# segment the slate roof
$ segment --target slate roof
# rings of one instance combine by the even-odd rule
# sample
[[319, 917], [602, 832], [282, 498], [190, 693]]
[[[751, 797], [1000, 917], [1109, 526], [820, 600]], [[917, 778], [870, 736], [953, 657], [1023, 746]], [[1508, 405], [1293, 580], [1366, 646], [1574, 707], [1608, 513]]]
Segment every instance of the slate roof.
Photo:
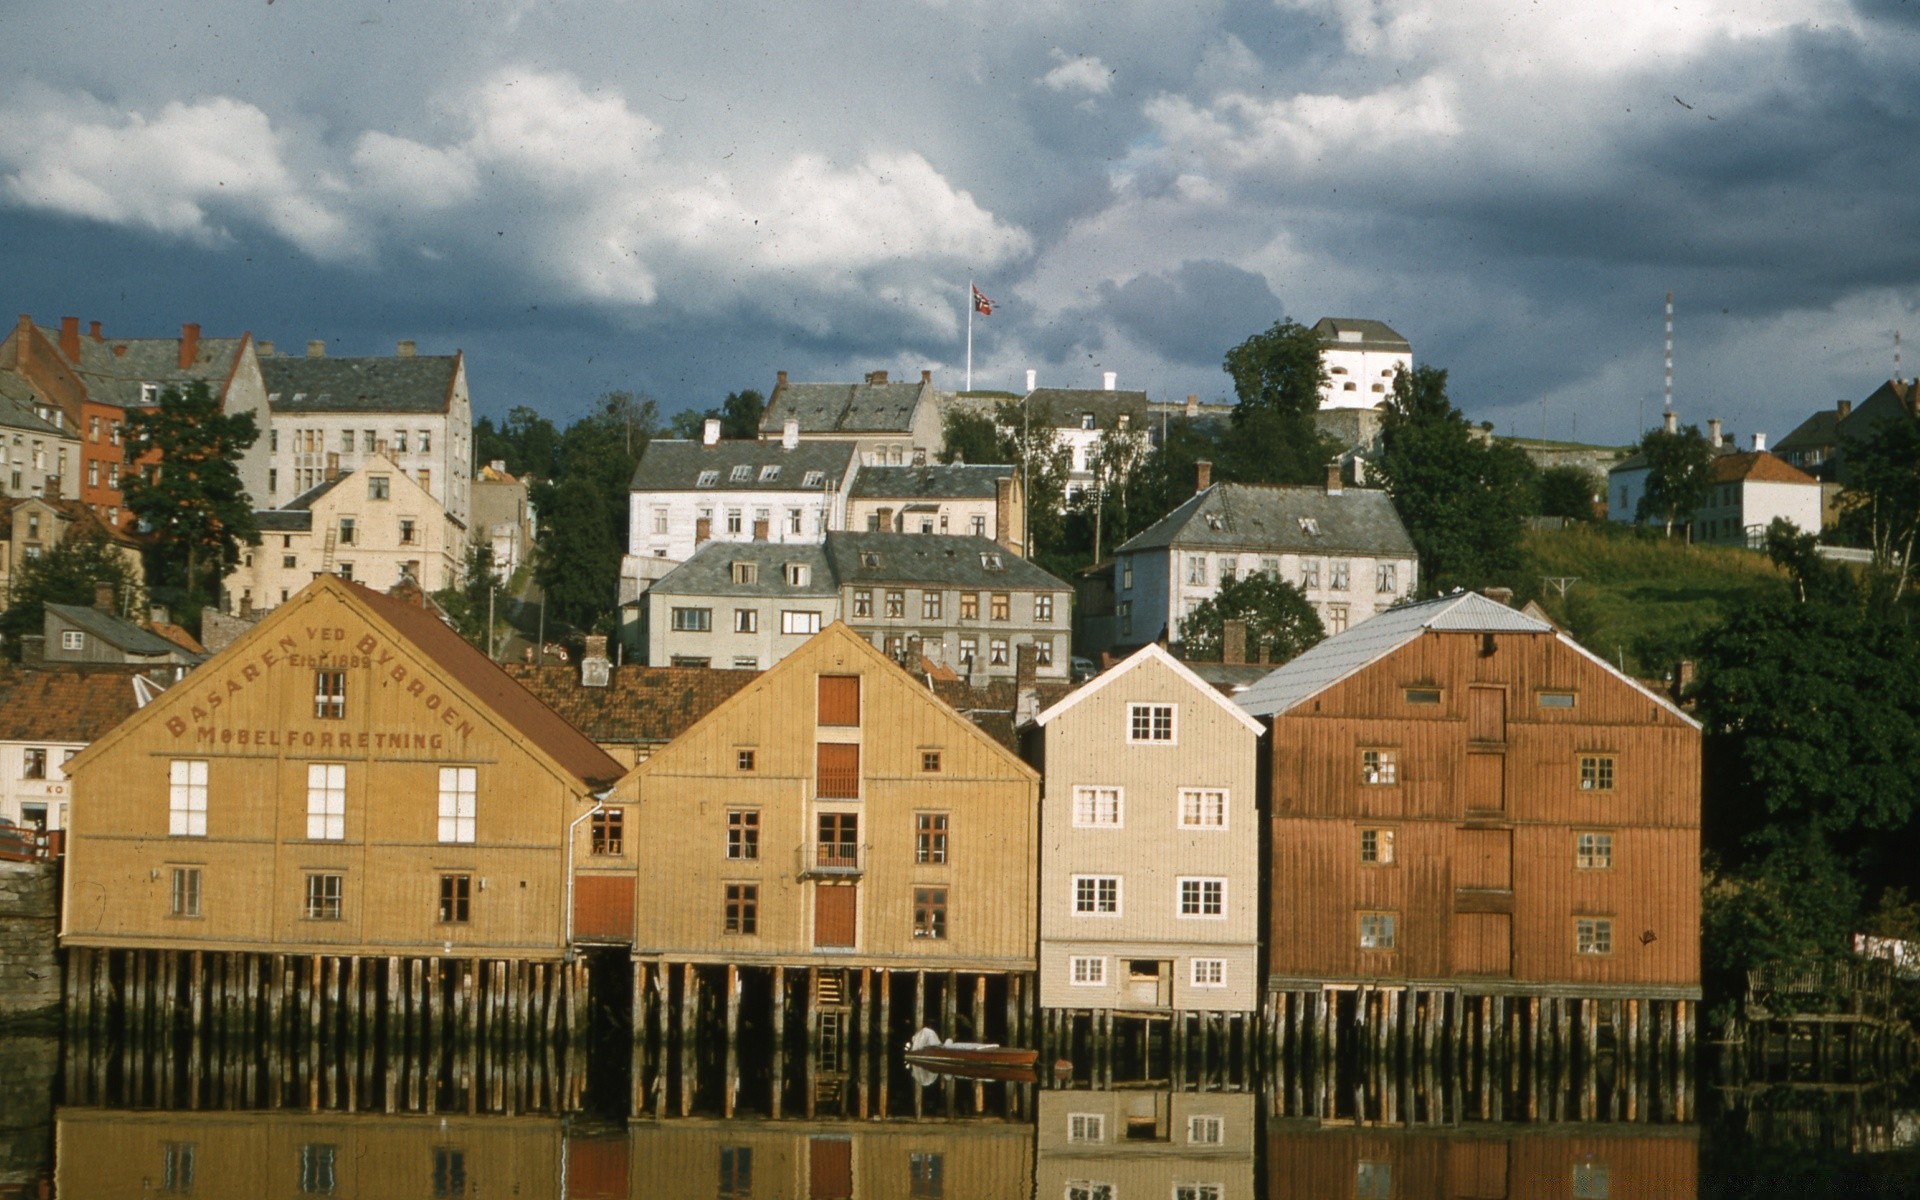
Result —
[[312, 526], [312, 514], [310, 510], [274, 509], [270, 510], [259, 510], [254, 513], [257, 528], [263, 533], [311, 532]]
[[1762, 451], [1719, 456], [1709, 466], [1709, 478], [1714, 485], [1745, 481], [1800, 484], [1818, 487], [1818, 480], [1770, 453]]
[[141, 540], [124, 530], [108, 525], [97, 517], [86, 503], [57, 497], [36, 496], [32, 497], [0, 497], [0, 522], [11, 523], [14, 509], [21, 504], [32, 503], [44, 505], [66, 519], [72, 527], [65, 536], [83, 532], [97, 532], [106, 536], [108, 540], [129, 546], [141, 546]]
[[569, 723], [599, 744], [660, 744], [673, 739], [758, 676], [758, 671], [667, 667], [623, 666], [612, 668], [607, 688], [582, 686], [577, 666], [508, 664], [506, 672]]
[[1017, 472], [1016, 466], [1000, 464], [953, 464], [916, 466], [865, 466], [860, 469], [850, 491], [851, 497], [858, 499], [893, 498], [930, 499], [994, 499], [997, 495], [997, 479], [1013, 477]]
[[[1415, 557], [1415, 548], [1386, 491], [1349, 487], [1334, 495], [1317, 485], [1259, 485], [1219, 483], [1193, 496], [1164, 518], [1122, 545], [1115, 553], [1124, 554], [1169, 547], [1229, 549], [1274, 553], [1348, 553], [1407, 558]], [[1302, 522], [1311, 520], [1313, 533]]]
[[[650, 590], [673, 595], [722, 595], [740, 597], [767, 597], [834, 596], [838, 590], [825, 548], [817, 543], [732, 542], [711, 541], [697, 549], [694, 555], [654, 583]], [[785, 565], [800, 562], [810, 567], [810, 582], [802, 588], [786, 584]], [[757, 580], [752, 583], [734, 583], [733, 564], [740, 562], [757, 563]]]
[[1834, 408], [1830, 407], [1812, 414], [1791, 432], [1773, 446], [1774, 452], [1782, 454], [1792, 451], [1807, 449], [1831, 448], [1837, 444], [1837, 427], [1842, 419]]
[[1141, 432], [1147, 430], [1150, 410], [1146, 392], [1094, 389], [1036, 388], [1024, 400], [1036, 417], [1043, 413], [1047, 414], [1053, 426], [1060, 428], [1082, 428], [1081, 415], [1087, 413], [1094, 414], [1096, 429], [1107, 430], [1116, 428], [1119, 414], [1128, 415], [1130, 429]]
[[[1339, 317], [1323, 317], [1312, 326], [1312, 331], [1336, 348], [1411, 354], [1411, 345], [1405, 338], [1385, 323], [1377, 320]], [[1343, 332], [1360, 334], [1359, 340], [1341, 340], [1340, 336]]]
[[[80, 361], [71, 368], [86, 388], [87, 399], [120, 407], [137, 407], [143, 403], [142, 384], [181, 385], [198, 379], [207, 382], [214, 395], [219, 397], [236, 365], [246, 338], [198, 337], [194, 358], [185, 370], [179, 364], [180, 338], [107, 338], [99, 341], [86, 334], [79, 339]], [[59, 330], [42, 328], [38, 331], [51, 345], [59, 346]]]
[[113, 729], [140, 707], [140, 687], [156, 688], [141, 666], [29, 667], [7, 663], [0, 666], [0, 741], [36, 741], [89, 743]]
[[78, 440], [79, 434], [75, 431], [58, 426], [38, 415], [33, 408], [34, 390], [17, 376], [9, 372], [0, 372], [0, 426], [43, 436]]
[[[635, 492], [726, 491], [801, 491], [808, 471], [822, 471], [829, 490], [836, 488], [857, 460], [857, 445], [850, 441], [804, 441], [789, 451], [777, 440], [722, 440], [709, 448], [697, 440], [651, 440], [637, 464], [629, 488]], [[710, 488], [698, 488], [699, 475], [706, 470], [718, 471], [718, 482]], [[751, 467], [750, 478], [735, 483], [731, 478], [735, 467]], [[765, 467], [779, 467], [776, 478], [761, 480]]]
[[171, 641], [117, 616], [84, 606], [47, 603], [44, 609], [123, 652], [145, 656], [165, 656], [191, 652]]
[[777, 385], [760, 422], [761, 433], [777, 439], [787, 419], [797, 419], [802, 433], [909, 433], [922, 395], [932, 390], [929, 383], [917, 381], [893, 383], [790, 383]]
[[358, 358], [271, 356], [260, 359], [272, 412], [337, 413], [445, 413], [449, 410], [461, 357], [458, 353], [448, 356], [374, 357]]
[[[939, 584], [987, 589], [1069, 591], [1070, 585], [987, 538], [881, 532], [831, 532], [826, 535], [826, 552], [833, 565], [833, 573], [840, 585], [879, 584]], [[998, 570], [983, 565], [983, 556], [997, 556]], [[865, 565], [864, 555], [877, 555], [877, 566]]]

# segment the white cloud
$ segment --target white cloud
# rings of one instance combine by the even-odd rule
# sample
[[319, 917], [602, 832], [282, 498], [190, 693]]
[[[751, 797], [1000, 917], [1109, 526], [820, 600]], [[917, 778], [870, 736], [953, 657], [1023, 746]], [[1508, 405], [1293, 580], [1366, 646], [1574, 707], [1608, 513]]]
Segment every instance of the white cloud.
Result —
[[1115, 72], [1097, 56], [1089, 55], [1074, 56], [1057, 47], [1050, 52], [1056, 65], [1038, 80], [1042, 85], [1057, 92], [1077, 91], [1095, 95], [1105, 95], [1110, 92]]

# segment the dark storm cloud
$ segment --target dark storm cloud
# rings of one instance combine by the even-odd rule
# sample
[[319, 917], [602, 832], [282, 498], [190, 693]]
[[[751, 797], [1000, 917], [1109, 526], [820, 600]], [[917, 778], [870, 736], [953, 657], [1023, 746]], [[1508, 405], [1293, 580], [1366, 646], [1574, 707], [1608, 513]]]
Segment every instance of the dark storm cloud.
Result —
[[1107, 284], [1102, 288], [1105, 314], [1136, 341], [1171, 362], [1181, 364], [1217, 363], [1221, 356], [1223, 331], [1242, 329], [1254, 332], [1265, 328], [1281, 315], [1281, 304], [1262, 276], [1216, 260], [1184, 262], [1173, 272], [1137, 276], [1120, 285]]

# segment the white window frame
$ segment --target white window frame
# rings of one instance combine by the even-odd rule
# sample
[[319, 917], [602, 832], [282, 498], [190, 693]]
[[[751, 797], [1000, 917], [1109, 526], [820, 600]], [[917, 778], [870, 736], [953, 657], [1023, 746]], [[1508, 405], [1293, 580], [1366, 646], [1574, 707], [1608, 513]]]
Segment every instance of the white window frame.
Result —
[[[1128, 703], [1127, 712], [1126, 740], [1128, 744], [1137, 745], [1173, 746], [1178, 744], [1178, 704], [1142, 703]], [[1164, 709], [1168, 714], [1168, 736], [1164, 738], [1153, 736], [1157, 725], [1156, 711]], [[1147, 715], [1147, 727], [1150, 735], [1144, 737], [1136, 737], [1137, 716], [1144, 711]]]
[[1613, 950], [1612, 937], [1613, 919], [1609, 917], [1580, 916], [1575, 918], [1575, 952], [1578, 957], [1609, 957]]
[[[1230, 826], [1230, 796], [1227, 788], [1179, 788], [1178, 793], [1178, 823], [1180, 828], [1213, 831], [1226, 831]], [[1208, 798], [1218, 798], [1217, 811], [1209, 812]], [[1208, 816], [1216, 816], [1217, 820], [1208, 820]]]
[[169, 835], [179, 837], [206, 837], [208, 782], [208, 760], [176, 760], [170, 763], [169, 814]]
[[62, 650], [75, 651], [83, 650], [85, 646], [85, 635], [83, 631], [77, 630], [63, 630], [61, 637]]
[[1221, 1200], [1224, 1195], [1224, 1185], [1217, 1183], [1187, 1182], [1176, 1182], [1173, 1187], [1172, 1200]]
[[1187, 1141], [1189, 1145], [1224, 1145], [1224, 1118], [1217, 1115], [1193, 1115], [1188, 1118]]
[[1067, 1140], [1071, 1143], [1097, 1143], [1105, 1141], [1105, 1114], [1076, 1112], [1068, 1114], [1067, 1127]]
[[[1190, 961], [1190, 987], [1197, 989], [1222, 989], [1226, 988], [1226, 960], [1221, 958], [1195, 958]], [[1211, 969], [1205, 973], [1211, 978], [1203, 978], [1203, 966]]]
[[[1084, 785], [1074, 787], [1072, 798], [1072, 823], [1075, 828], [1103, 828], [1120, 829], [1125, 827], [1125, 788], [1094, 785]], [[1111, 799], [1111, 809], [1103, 807], [1103, 800]]]
[[[1072, 911], [1074, 916], [1102, 919], [1116, 919], [1124, 916], [1124, 890], [1122, 877], [1117, 875], [1089, 875], [1072, 875]], [[1113, 885], [1113, 908], [1110, 912], [1098, 909], [1100, 884], [1104, 881], [1111, 881]], [[1083, 909], [1080, 905], [1082, 882], [1092, 885], [1091, 899], [1096, 907]]]
[[1576, 832], [1576, 867], [1581, 870], [1594, 871], [1611, 870], [1613, 865], [1613, 835], [1611, 831], [1582, 830]]
[[438, 817], [438, 841], [444, 844], [474, 844], [476, 833], [477, 769], [473, 767], [441, 767], [439, 772]]
[[1069, 985], [1077, 987], [1105, 987], [1108, 981], [1107, 960], [1105, 956], [1076, 956], [1069, 956]]
[[[1398, 916], [1396, 912], [1381, 910], [1366, 910], [1358, 914], [1359, 945], [1362, 950], [1386, 951], [1397, 951]], [[1366, 922], [1370, 919], [1384, 923], [1377, 925], [1371, 941], [1366, 931]]]
[[307, 791], [307, 840], [344, 840], [344, 827], [346, 784], [346, 763], [309, 763]]
[[[1183, 920], [1225, 920], [1228, 912], [1228, 880], [1224, 877], [1203, 877], [1189, 876], [1176, 879], [1175, 898], [1175, 915]], [[1185, 893], [1188, 885], [1196, 885], [1198, 901], [1201, 911], [1185, 912]], [[1206, 912], [1207, 892], [1210, 885], [1218, 888], [1218, 912]]]
[[781, 633], [788, 634], [811, 635], [819, 632], [821, 615], [818, 611], [802, 610], [782, 610], [782, 618]]

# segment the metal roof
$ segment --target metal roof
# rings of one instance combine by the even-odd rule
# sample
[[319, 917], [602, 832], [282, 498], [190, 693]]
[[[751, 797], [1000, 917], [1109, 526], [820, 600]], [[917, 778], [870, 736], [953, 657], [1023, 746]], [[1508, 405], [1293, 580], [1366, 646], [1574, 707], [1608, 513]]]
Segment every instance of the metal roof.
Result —
[[857, 499], [894, 498], [993, 499], [997, 496], [996, 480], [1014, 477], [1017, 467], [1001, 464], [953, 464], [917, 466], [862, 466], [855, 478], [849, 495]]
[[1148, 661], [1158, 661], [1169, 669], [1180, 679], [1252, 731], [1257, 736], [1265, 731], [1259, 721], [1157, 643], [1149, 643], [1118, 664], [1102, 672], [1098, 676], [1037, 715], [1035, 722], [1043, 727], [1092, 695], [1110, 686]]
[[270, 356], [259, 359], [272, 412], [332, 413], [443, 413], [448, 410], [461, 355], [446, 356], [406, 356], [354, 358]]
[[[857, 445], [850, 441], [804, 441], [788, 450], [777, 440], [721, 440], [710, 446], [694, 440], [667, 439], [650, 441], [637, 464], [629, 486], [634, 492], [737, 491], [789, 492], [803, 490], [807, 472], [818, 470], [825, 476], [824, 490], [835, 490], [856, 461]], [[699, 487], [699, 477], [708, 470], [717, 472], [717, 481], [708, 488]], [[749, 467], [749, 478], [735, 482], [732, 478], [735, 467]], [[774, 478], [762, 478], [766, 467], [779, 468]]]
[[1221, 483], [1193, 496], [1169, 515], [1123, 544], [1116, 553], [1125, 554], [1166, 547], [1322, 554], [1343, 552], [1401, 558], [1413, 558], [1416, 552], [1405, 527], [1385, 491], [1348, 487], [1334, 494], [1319, 486], [1260, 485]]

